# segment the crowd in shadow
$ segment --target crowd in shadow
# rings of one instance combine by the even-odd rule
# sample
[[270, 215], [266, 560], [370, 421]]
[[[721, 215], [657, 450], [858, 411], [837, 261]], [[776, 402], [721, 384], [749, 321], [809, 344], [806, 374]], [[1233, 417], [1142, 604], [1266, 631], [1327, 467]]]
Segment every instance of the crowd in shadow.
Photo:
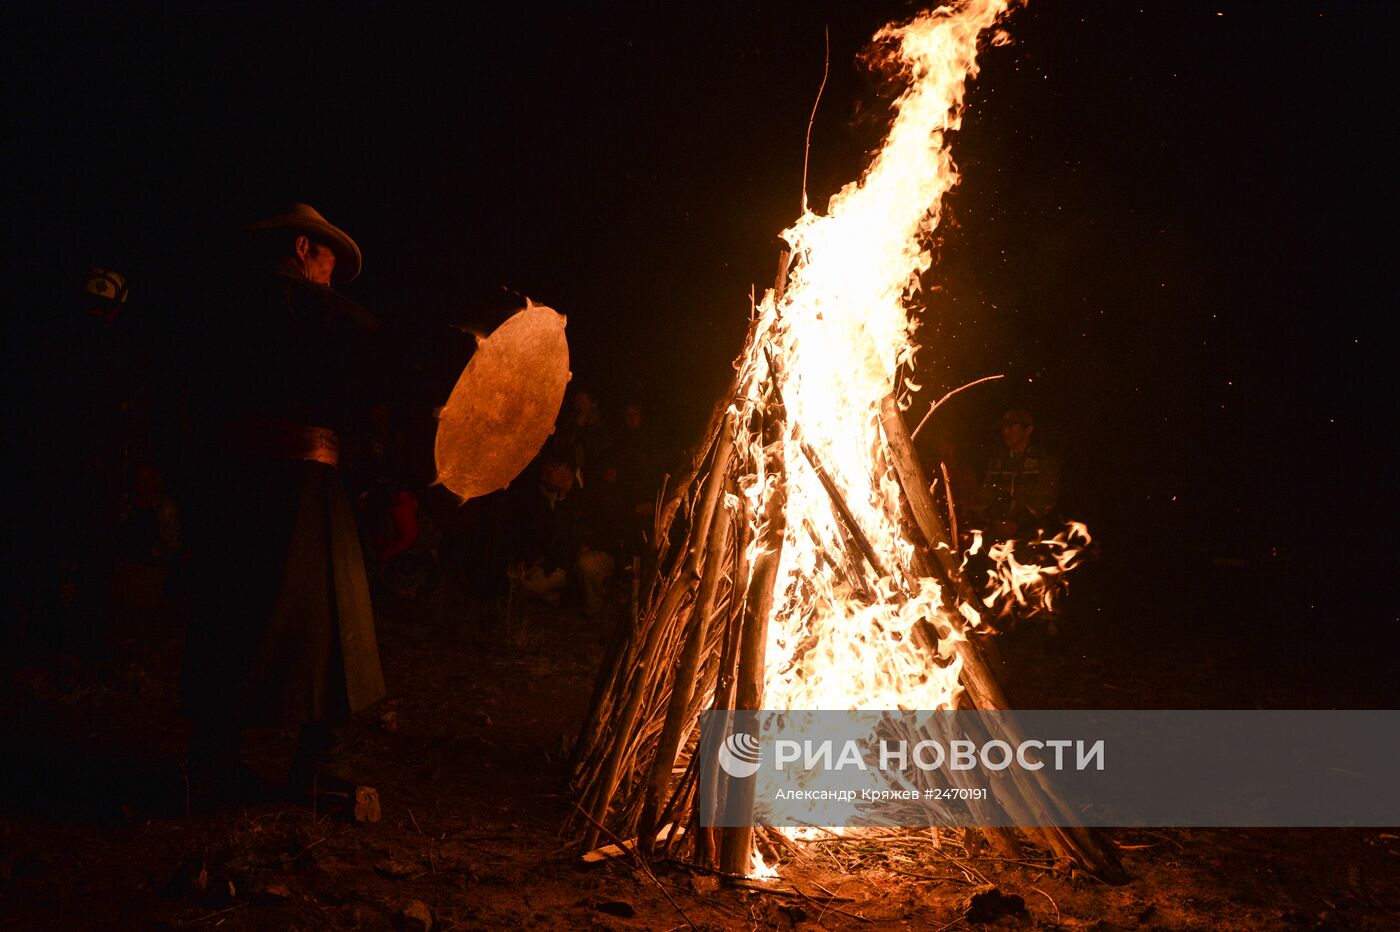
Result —
[[[504, 490], [464, 503], [437, 483], [430, 459], [435, 418], [396, 373], [415, 370], [379, 320], [335, 289], [360, 271], [359, 246], [308, 205], [297, 205], [245, 227], [241, 264], [228, 288], [185, 327], [163, 330], [171, 316], [142, 312], [140, 294], [120, 272], [104, 266], [76, 279], [49, 318], [27, 335], [24, 395], [10, 430], [27, 441], [19, 496], [12, 498], [3, 641], [10, 656], [43, 651], [101, 657], [114, 630], [160, 617], [187, 630], [182, 707], [195, 724], [189, 765], [210, 797], [239, 798], [240, 735], [250, 726], [295, 725], [300, 735], [288, 782], [293, 790], [353, 781], [333, 766], [341, 725], [385, 695], [372, 604], [386, 598], [412, 603], [447, 587], [466, 592], [474, 609], [464, 624], [497, 625], [525, 604], [563, 611], [600, 637], [627, 617], [627, 596], [655, 550], [656, 516], [674, 452], [657, 435], [639, 398], [608, 398], [584, 384], [569, 388], [553, 433], [532, 463]], [[1017, 408], [1002, 416], [986, 467], [974, 469], [947, 438], [937, 443], [931, 471], [942, 482], [947, 516], [968, 549], [975, 535], [987, 542], [1033, 538], [1056, 526], [1060, 460], [1036, 438], [1033, 414]]]
[[513, 606], [529, 601], [571, 613], [600, 632], [619, 617], [619, 578], [639, 572], [663, 475], [663, 458], [638, 401], [613, 410], [584, 387], [571, 390], [552, 438], [530, 466], [502, 492], [463, 503], [437, 483], [430, 457], [436, 417], [405, 373], [424, 370], [411, 345], [339, 290], [361, 268], [358, 244], [308, 205], [297, 204], [243, 227], [220, 290], [199, 294], [199, 306], [163, 307], [110, 266], [95, 268], [57, 290], [48, 315], [26, 322], [10, 374], [19, 390], [9, 414], [11, 436], [22, 439], [18, 493], [9, 499], [2, 644], [7, 670], [55, 661], [81, 678], [144, 637], [179, 629], [184, 645], [179, 703], [193, 727], [185, 767], [196, 799], [244, 802], [262, 794], [242, 761], [249, 729], [290, 728], [299, 735], [284, 790], [299, 798], [356, 785], [339, 754], [344, 724], [386, 696], [373, 605], [388, 599], [411, 603], [448, 588], [469, 593], [468, 611], [449, 623], [491, 630]]

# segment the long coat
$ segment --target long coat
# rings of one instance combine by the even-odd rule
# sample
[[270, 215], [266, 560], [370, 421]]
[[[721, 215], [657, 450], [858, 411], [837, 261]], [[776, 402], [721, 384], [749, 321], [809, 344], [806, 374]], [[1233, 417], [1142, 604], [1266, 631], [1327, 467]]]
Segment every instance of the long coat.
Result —
[[197, 356], [201, 365], [191, 409], [201, 450], [198, 490], [190, 512], [194, 588], [184, 682], [185, 708], [196, 720], [248, 724], [340, 719], [380, 699], [385, 693], [361, 548], [350, 506], [336, 466], [299, 455], [284, 435], [301, 431], [324, 437], [329, 430], [343, 438], [365, 401], [361, 391], [376, 370], [370, 349], [377, 322], [361, 308], [331, 290], [286, 274], [259, 273], [204, 323], [209, 342]]

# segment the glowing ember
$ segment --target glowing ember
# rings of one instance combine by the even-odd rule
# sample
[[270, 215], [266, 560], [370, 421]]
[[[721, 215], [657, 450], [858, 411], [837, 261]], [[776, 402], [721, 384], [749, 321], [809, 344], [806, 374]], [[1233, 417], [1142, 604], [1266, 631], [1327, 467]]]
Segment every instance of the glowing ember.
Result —
[[[833, 197], [825, 217], [807, 211], [783, 235], [793, 255], [788, 284], [780, 297], [770, 290], [757, 308], [756, 336], [741, 367], [740, 444], [758, 470], [741, 484], [748, 516], [759, 516], [777, 481], [763, 472], [762, 437], [756, 426], [775, 376], [785, 406], [786, 528], [773, 611], [769, 620], [764, 705], [769, 708], [952, 708], [960, 688], [950, 639], [938, 644], [949, 665], [937, 667], [913, 642], [912, 626], [933, 616], [941, 601], [937, 583], [910, 573], [916, 545], [901, 530], [898, 481], [884, 456], [879, 423], [879, 402], [897, 389], [901, 370], [911, 365], [915, 349], [907, 299], [932, 263], [926, 244], [939, 218], [941, 197], [958, 181], [945, 134], [959, 127], [966, 81], [977, 73], [977, 40], [1007, 10], [1007, 0], [974, 0], [921, 15], [903, 26], [887, 27], [875, 37], [907, 79], [887, 139], [863, 177]], [[850, 558], [852, 547], [813, 462], [824, 468], [870, 543], [877, 560]]]

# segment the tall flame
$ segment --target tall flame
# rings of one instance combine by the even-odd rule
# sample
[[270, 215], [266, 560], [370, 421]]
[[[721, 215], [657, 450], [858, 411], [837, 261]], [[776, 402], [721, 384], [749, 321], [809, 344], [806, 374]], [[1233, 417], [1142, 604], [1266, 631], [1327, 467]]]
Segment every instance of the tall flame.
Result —
[[[937, 611], [941, 593], [933, 580], [911, 575], [915, 545], [901, 528], [898, 480], [882, 451], [878, 409], [913, 361], [915, 348], [908, 300], [932, 262], [927, 243], [940, 218], [941, 198], [958, 182], [946, 135], [960, 126], [966, 82], [977, 73], [977, 39], [1005, 13], [1010, 0], [967, 0], [882, 30], [875, 37], [908, 80], [885, 141], [860, 181], [849, 184], [831, 199], [826, 216], [805, 212], [783, 235], [793, 254], [788, 281], [781, 293], [770, 290], [756, 308], [755, 333], [740, 369], [739, 442], [754, 470], [739, 485], [752, 526], [750, 566], [762, 539], [761, 515], [780, 478], [765, 472], [764, 439], [758, 425], [776, 386], [785, 410], [782, 447], [786, 499], [784, 540], [768, 631], [764, 705], [769, 708], [951, 708], [957, 699], [959, 666], [947, 637], [938, 645], [945, 667], [914, 646], [913, 627]], [[820, 464], [870, 543], [876, 560], [853, 558], [850, 537], [814, 464]]]

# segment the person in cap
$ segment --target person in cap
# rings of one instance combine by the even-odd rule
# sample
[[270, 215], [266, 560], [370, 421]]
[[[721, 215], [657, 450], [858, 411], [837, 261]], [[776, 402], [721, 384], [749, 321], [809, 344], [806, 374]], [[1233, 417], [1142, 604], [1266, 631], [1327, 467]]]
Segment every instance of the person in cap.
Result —
[[125, 306], [128, 296], [128, 289], [125, 277], [119, 272], [106, 268], [94, 268], [88, 273], [83, 291], [86, 314], [100, 318], [110, 323], [115, 320]]
[[151, 394], [149, 358], [144, 346], [133, 334], [123, 313], [129, 296], [125, 275], [105, 265], [75, 276], [60, 313], [47, 320], [48, 332], [35, 348], [40, 364], [36, 396], [44, 402], [23, 413], [34, 418], [33, 426], [23, 432], [30, 447], [28, 461], [34, 471], [22, 509], [25, 544], [19, 556], [37, 638], [65, 648], [102, 649], [111, 582], [112, 562], [121, 504], [134, 459], [147, 453]]
[[1035, 426], [1032, 414], [1024, 409], [1012, 409], [1003, 414], [998, 423], [1000, 446], [989, 458], [980, 496], [981, 516], [986, 533], [994, 540], [1027, 539], [1053, 522], [1058, 497], [1060, 474], [1060, 459], [1033, 441]]
[[194, 588], [183, 688], [185, 708], [196, 724], [189, 764], [211, 796], [244, 790], [239, 760], [241, 733], [246, 726], [301, 725], [298, 748], [289, 776], [292, 791], [329, 787], [341, 776], [331, 772], [338, 725], [385, 695], [360, 540], [338, 469], [345, 433], [359, 424], [373, 396], [365, 389], [379, 367], [372, 357], [378, 322], [363, 308], [334, 291], [332, 285], [354, 279], [362, 260], [356, 242], [307, 204], [295, 204], [242, 230], [249, 264], [235, 275], [203, 321], [206, 332], [191, 402], [193, 437], [200, 459], [199, 492], [189, 511]]

